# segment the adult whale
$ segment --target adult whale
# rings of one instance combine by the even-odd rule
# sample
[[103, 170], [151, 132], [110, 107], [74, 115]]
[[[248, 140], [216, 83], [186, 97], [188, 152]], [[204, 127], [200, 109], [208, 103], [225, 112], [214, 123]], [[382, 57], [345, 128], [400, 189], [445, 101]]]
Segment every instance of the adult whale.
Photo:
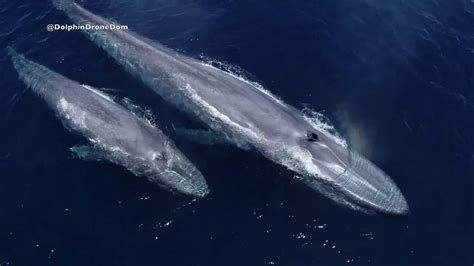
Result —
[[[129, 72], [140, 79], [164, 99], [203, 122], [214, 132], [241, 147], [253, 147], [265, 156], [295, 172], [300, 180], [312, 188], [321, 192], [337, 202], [358, 210], [369, 212], [375, 211], [398, 215], [406, 214], [409, 210], [408, 204], [396, 185], [385, 173], [359, 154], [348, 149], [344, 142], [311, 123], [300, 111], [286, 104], [255, 84], [199, 61], [185, 56], [128, 30], [82, 30], [88, 37], [105, 51]], [[57, 9], [64, 11], [75, 24], [108, 27], [112, 22], [94, 14], [70, 0], [52, 0]]]
[[137, 115], [122, 105], [118, 103], [109, 95], [104, 92], [86, 85], [82, 85], [27, 59], [10, 48], [12, 60], [21, 80], [47, 103], [61, 120], [66, 128], [84, 136], [93, 146], [76, 146], [70, 149], [81, 157], [90, 159], [107, 160], [123, 166], [138, 176], [145, 176], [151, 181], [169, 190], [189, 195], [200, 197], [206, 196], [209, 192], [205, 179], [196, 168], [157, 127], [147, 120]]

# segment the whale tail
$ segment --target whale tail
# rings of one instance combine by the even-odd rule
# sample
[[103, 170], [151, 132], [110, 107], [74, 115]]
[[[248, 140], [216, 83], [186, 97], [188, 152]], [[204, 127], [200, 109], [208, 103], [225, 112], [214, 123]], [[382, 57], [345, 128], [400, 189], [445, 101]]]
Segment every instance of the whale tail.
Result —
[[73, 0], [52, 0], [53, 4], [56, 9], [64, 11], [68, 11], [72, 6], [74, 4]]

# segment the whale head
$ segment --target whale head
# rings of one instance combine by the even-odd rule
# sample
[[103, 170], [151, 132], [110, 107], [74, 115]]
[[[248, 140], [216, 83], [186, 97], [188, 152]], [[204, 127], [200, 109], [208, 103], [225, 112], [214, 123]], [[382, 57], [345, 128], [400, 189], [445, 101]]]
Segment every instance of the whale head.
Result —
[[150, 169], [147, 172], [146, 176], [152, 180], [162, 184], [165, 187], [182, 194], [197, 197], [204, 197], [208, 195], [210, 191], [204, 177], [201, 173], [182, 153], [175, 149], [168, 148], [158, 153], [152, 153], [149, 160]]
[[293, 145], [289, 150], [286, 165], [293, 165], [292, 170], [296, 171], [300, 180], [307, 185], [337, 202], [354, 209], [369, 213], [379, 212], [394, 215], [405, 215], [410, 211], [407, 202], [397, 186], [384, 172], [360, 154], [351, 150], [343, 143], [337, 141], [325, 131], [310, 127], [304, 130], [293, 135]]

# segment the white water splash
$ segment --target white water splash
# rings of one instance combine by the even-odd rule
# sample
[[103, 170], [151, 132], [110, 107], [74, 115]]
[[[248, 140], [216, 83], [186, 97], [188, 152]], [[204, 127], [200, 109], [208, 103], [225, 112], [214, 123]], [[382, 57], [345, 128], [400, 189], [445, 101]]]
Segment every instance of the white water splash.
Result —
[[158, 128], [156, 121], [157, 121], [154, 116], [151, 110], [145, 107], [140, 106], [134, 103], [131, 99], [127, 98], [123, 98], [122, 102], [123, 106], [133, 113], [136, 116], [140, 118], [146, 122], [146, 123], [155, 128]]

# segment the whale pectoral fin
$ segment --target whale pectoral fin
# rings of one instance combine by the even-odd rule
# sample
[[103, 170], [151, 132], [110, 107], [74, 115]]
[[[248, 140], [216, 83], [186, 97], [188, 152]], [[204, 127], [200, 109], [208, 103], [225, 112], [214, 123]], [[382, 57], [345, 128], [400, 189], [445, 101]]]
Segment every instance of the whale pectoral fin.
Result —
[[70, 148], [70, 149], [74, 156], [87, 161], [104, 161], [108, 160], [108, 158], [106, 154], [102, 151], [93, 146], [89, 145], [80, 145], [78, 146], [74, 146]]

